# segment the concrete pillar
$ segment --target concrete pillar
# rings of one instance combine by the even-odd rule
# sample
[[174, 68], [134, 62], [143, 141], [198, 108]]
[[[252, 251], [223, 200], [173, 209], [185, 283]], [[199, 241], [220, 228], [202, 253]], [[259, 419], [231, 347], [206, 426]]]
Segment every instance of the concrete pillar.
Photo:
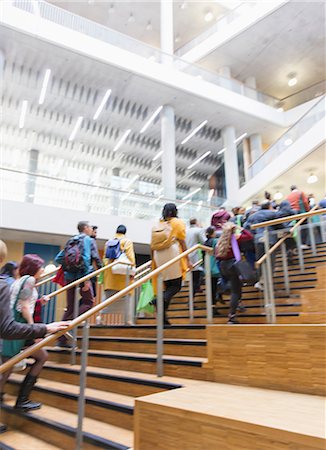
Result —
[[[173, 0], [161, 0], [160, 5], [160, 43], [162, 52], [169, 55], [173, 55], [174, 51], [174, 44], [173, 21]], [[173, 64], [173, 58], [163, 54], [162, 62], [166, 64]]]
[[252, 164], [254, 162], [261, 156], [262, 152], [262, 140], [261, 135], [257, 133], [258, 134], [254, 134], [249, 137], [251, 154], [251, 160]]
[[170, 105], [165, 105], [161, 112], [161, 150], [163, 151], [162, 158], [162, 184], [164, 197], [173, 200], [176, 198], [176, 163], [175, 140], [175, 129], [174, 110]]
[[[122, 195], [124, 195], [118, 190], [121, 188], [121, 184], [118, 180], [111, 178], [111, 186], [114, 190], [111, 191], [112, 195], [111, 200], [111, 212], [114, 216], [119, 214], [119, 207]], [[120, 172], [121, 168], [116, 167], [112, 169], [112, 177], [118, 177], [120, 176]]]
[[223, 147], [227, 148], [224, 154], [225, 181], [226, 183], [226, 197], [227, 195], [226, 205], [229, 207], [233, 207], [238, 204], [239, 184], [239, 175], [238, 166], [237, 149], [235, 141], [236, 138], [235, 129], [233, 126], [228, 126], [222, 129]]
[[37, 174], [38, 164], [39, 150], [33, 149], [32, 148], [29, 152], [29, 156], [28, 169], [29, 174], [27, 175], [26, 184], [26, 188], [25, 201], [29, 203], [33, 203], [34, 201], [35, 194], [36, 180], [36, 176], [32, 174]]
[[256, 100], [257, 98], [256, 84], [256, 80], [255, 77], [251, 76], [251, 77], [246, 78], [245, 83], [244, 92], [247, 97], [251, 98]]
[[251, 161], [250, 148], [249, 144], [248, 139], [244, 139], [242, 143], [243, 145], [243, 157], [244, 165], [245, 181], [248, 182], [249, 180], [249, 175], [248, 171], [250, 164], [251, 166]]
[[219, 80], [219, 85], [227, 89], [232, 89], [231, 71], [230, 67], [224, 66], [219, 69], [219, 73], [221, 76]]

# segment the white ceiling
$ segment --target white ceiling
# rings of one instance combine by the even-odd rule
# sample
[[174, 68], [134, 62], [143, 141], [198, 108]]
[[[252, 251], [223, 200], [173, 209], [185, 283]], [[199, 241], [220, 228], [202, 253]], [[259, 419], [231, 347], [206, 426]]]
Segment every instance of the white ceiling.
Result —
[[[257, 89], [261, 91], [281, 99], [326, 79], [325, 78], [326, 47], [325, 40], [325, 2], [315, 1], [291, 1], [286, 4], [210, 54], [199, 63], [211, 71], [217, 71], [224, 66], [230, 67], [232, 76], [242, 81], [251, 76], [256, 76]], [[298, 83], [293, 87], [289, 87], [287, 83], [289, 73], [297, 73]]]

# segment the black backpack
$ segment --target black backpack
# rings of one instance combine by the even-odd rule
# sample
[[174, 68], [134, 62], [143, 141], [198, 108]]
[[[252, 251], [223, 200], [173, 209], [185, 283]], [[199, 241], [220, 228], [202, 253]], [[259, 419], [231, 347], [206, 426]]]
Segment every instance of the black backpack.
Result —
[[74, 236], [68, 240], [65, 246], [63, 254], [63, 259], [62, 266], [64, 271], [72, 273], [86, 272], [86, 266], [84, 258], [84, 240], [85, 236]]

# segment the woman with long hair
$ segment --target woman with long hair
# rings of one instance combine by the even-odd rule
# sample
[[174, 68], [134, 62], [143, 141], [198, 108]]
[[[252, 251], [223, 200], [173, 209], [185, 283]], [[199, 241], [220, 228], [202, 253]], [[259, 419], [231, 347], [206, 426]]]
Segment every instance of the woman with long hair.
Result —
[[232, 240], [234, 236], [238, 244], [252, 240], [253, 238], [252, 234], [247, 230], [237, 227], [234, 223], [228, 222], [223, 226], [223, 231], [218, 241], [216, 249], [216, 256], [219, 261], [219, 265], [221, 273], [225, 280], [229, 281], [231, 289], [230, 309], [228, 319], [228, 324], [234, 324], [238, 323], [236, 315], [237, 309], [238, 308], [242, 293], [242, 284], [237, 271], [234, 265], [236, 261], [232, 248]]
[[[171, 235], [174, 239], [174, 243], [170, 247], [163, 250], [154, 250], [153, 254], [154, 268], [162, 265], [187, 250], [185, 239], [186, 239], [186, 225], [182, 220], [178, 218], [178, 211], [176, 205], [173, 203], [168, 203], [163, 207], [161, 222], [168, 222], [171, 227]], [[182, 285], [182, 281], [185, 277], [188, 267], [192, 268], [188, 257], [185, 257], [162, 272], [164, 284], [164, 291], [163, 295], [164, 305], [164, 325], [169, 327], [170, 323], [167, 317], [167, 311], [172, 298], [181, 290]]]
[[[43, 266], [44, 262], [38, 255], [32, 254], [26, 254], [23, 258], [19, 268], [19, 273], [20, 277], [12, 284], [11, 289], [10, 305], [13, 316], [17, 322], [32, 324], [34, 323], [33, 315], [38, 295], [35, 285], [44, 272]], [[15, 407], [23, 411], [35, 410], [41, 408], [41, 403], [30, 401], [29, 396], [48, 356], [47, 352], [43, 348], [34, 352], [31, 356], [35, 361], [26, 376], [20, 388]], [[4, 362], [20, 352], [30, 342], [23, 339], [19, 340], [3, 340], [3, 346], [2, 355]], [[3, 373], [0, 382], [0, 398], [2, 401], [3, 393], [3, 388], [12, 370], [8, 370], [7, 372]], [[42, 304], [49, 300], [45, 295], [41, 300]]]
[[0, 270], [0, 277], [6, 281], [9, 286], [11, 286], [18, 277], [18, 265], [17, 263], [13, 261], [8, 261]]

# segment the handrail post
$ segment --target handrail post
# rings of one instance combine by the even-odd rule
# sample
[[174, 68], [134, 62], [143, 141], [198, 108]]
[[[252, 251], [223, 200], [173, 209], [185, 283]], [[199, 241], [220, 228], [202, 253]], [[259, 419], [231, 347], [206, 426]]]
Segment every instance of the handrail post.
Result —
[[284, 281], [286, 293], [289, 297], [290, 295], [290, 286], [288, 268], [287, 256], [286, 249], [286, 245], [284, 241], [281, 245], [282, 257], [283, 272], [284, 276]]
[[193, 286], [193, 275], [192, 271], [189, 271], [189, 318], [190, 322], [193, 322], [194, 318], [194, 305]]
[[266, 261], [266, 274], [267, 290], [269, 297], [269, 301], [270, 313], [271, 323], [276, 323], [275, 300], [274, 294], [273, 279], [273, 273], [272, 266], [271, 257], [269, 253], [269, 232], [268, 228], [265, 228], [264, 233], [264, 238], [265, 252], [267, 256]]
[[299, 226], [297, 230], [297, 245], [298, 255], [299, 259], [300, 271], [303, 272], [305, 271], [304, 260], [302, 247], [301, 232], [301, 227]]
[[[124, 323], [126, 326], [129, 320], [130, 308], [131, 296], [132, 296], [131, 292], [129, 296], [128, 294], [125, 298], [124, 313]], [[126, 269], [126, 287], [128, 287], [130, 280], [130, 269], [129, 264]]]
[[207, 321], [208, 323], [212, 323], [213, 319], [212, 302], [211, 275], [210, 258], [210, 254], [207, 252], [205, 252], [205, 271], [206, 291], [206, 301]]
[[261, 265], [261, 269], [264, 287], [263, 293], [264, 295], [264, 307], [266, 315], [266, 321], [271, 324], [271, 317], [270, 312], [271, 312], [270, 308], [269, 291], [269, 286], [267, 278], [267, 274], [266, 261], [263, 261]]
[[156, 304], [157, 310], [156, 318], [157, 324], [157, 376], [162, 378], [163, 374], [163, 332], [164, 334], [163, 325], [164, 312], [163, 295], [163, 278], [162, 274], [159, 274], [157, 280], [157, 306]]
[[[326, 215], [322, 215], [320, 218], [320, 227], [322, 242], [325, 243], [326, 241], [326, 234], [325, 225]], [[325, 217], [325, 221], [324, 219]]]
[[[77, 333], [78, 327], [75, 327], [72, 331], [73, 340], [72, 344], [71, 353], [71, 365], [75, 365], [76, 363], [76, 355], [77, 337]], [[79, 304], [79, 293], [78, 284], [75, 288], [74, 299], [73, 320], [78, 316]], [[68, 292], [67, 290], [67, 294], [68, 296]]]
[[87, 361], [88, 357], [89, 337], [89, 319], [84, 322], [83, 327], [82, 349], [81, 358], [80, 384], [78, 400], [78, 418], [76, 434], [76, 450], [80, 450], [82, 448], [83, 436], [83, 422], [85, 410], [85, 394], [87, 375]]
[[311, 218], [309, 218], [308, 221], [308, 227], [309, 231], [310, 243], [312, 250], [313, 257], [314, 256], [316, 256], [316, 247], [315, 234], [315, 230], [314, 225], [311, 220]]

